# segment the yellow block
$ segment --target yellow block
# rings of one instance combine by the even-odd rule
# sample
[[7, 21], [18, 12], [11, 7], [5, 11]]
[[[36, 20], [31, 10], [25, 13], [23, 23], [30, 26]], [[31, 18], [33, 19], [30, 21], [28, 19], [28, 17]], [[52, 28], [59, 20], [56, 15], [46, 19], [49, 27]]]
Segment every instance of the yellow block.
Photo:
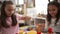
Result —
[[19, 34], [23, 34], [22, 30], [21, 32], [20, 30]]
[[37, 32], [35, 31], [28, 31], [27, 34], [37, 34]]

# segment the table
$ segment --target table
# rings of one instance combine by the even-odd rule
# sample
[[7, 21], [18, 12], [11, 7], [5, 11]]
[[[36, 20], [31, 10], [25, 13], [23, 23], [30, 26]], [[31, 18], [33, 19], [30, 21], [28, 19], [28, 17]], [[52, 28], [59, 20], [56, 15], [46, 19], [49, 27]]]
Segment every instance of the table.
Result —
[[[37, 34], [37, 32], [35, 31], [30, 31], [22, 32], [22, 31], [18, 33], [20, 34]], [[43, 32], [40, 34], [49, 34], [47, 32]], [[57, 33], [52, 33], [55, 34]]]

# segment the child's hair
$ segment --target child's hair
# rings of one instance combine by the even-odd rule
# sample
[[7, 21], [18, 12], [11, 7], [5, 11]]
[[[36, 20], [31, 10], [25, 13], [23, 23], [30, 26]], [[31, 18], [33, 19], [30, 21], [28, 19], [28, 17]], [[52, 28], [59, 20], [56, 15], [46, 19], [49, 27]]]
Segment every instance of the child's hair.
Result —
[[[58, 21], [60, 16], [60, 4], [58, 2], [54, 1], [51, 2], [50, 3], [49, 1], [48, 6], [51, 5], [55, 5], [58, 9], [56, 17], [57, 18], [55, 22], [55, 26]], [[47, 20], [49, 23], [50, 25], [51, 21], [51, 15], [49, 14], [49, 10], [47, 10]]]
[[[6, 17], [7, 17], [5, 13], [5, 6], [8, 5], [13, 5], [13, 2], [11, 1], [5, 1], [2, 3], [1, 12], [1, 26], [7, 28], [10, 26], [6, 23]], [[12, 26], [15, 26], [17, 24], [16, 15], [12, 14], [11, 18], [12, 20]]]
[[1, 4], [2, 4], [1, 0], [0, 3]]

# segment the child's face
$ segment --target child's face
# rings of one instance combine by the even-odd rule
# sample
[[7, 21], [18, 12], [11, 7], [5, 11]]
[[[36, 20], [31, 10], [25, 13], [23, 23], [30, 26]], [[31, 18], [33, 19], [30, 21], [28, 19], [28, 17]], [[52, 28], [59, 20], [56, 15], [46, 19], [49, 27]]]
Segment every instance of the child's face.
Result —
[[6, 16], [10, 16], [14, 13], [14, 9], [15, 9], [14, 5], [8, 4], [10, 5], [6, 5], [5, 8], [5, 10]]
[[58, 8], [54, 5], [49, 5], [48, 8], [49, 14], [53, 17], [55, 17], [58, 11]]

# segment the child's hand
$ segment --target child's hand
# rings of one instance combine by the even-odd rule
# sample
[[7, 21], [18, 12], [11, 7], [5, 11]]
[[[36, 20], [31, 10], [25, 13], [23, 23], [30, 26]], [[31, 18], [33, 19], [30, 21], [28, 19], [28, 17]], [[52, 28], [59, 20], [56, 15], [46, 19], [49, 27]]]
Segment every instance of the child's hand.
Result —
[[19, 17], [20, 19], [18, 20], [30, 20], [32, 18], [28, 16], [24, 16], [26, 17]]
[[17, 32], [16, 34], [18, 34]]
[[24, 20], [30, 20], [32, 18], [28, 16], [23, 17], [26, 19]]

